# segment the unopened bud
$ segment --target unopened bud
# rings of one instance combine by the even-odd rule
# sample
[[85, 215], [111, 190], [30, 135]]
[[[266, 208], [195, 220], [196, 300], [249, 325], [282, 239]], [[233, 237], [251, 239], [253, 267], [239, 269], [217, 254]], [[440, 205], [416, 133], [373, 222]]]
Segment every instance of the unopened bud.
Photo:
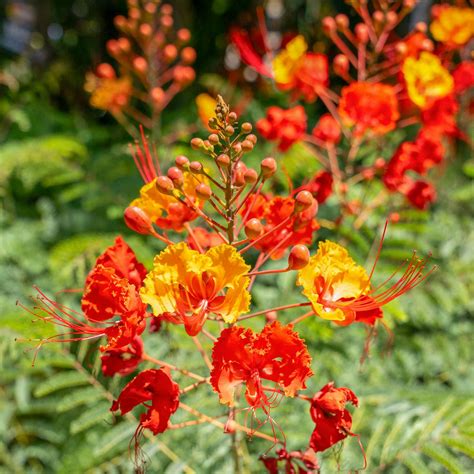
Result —
[[199, 150], [199, 149], [203, 148], [204, 144], [202, 139], [195, 137], [190, 142], [192, 148], [195, 150]]
[[274, 158], [270, 157], [266, 157], [268, 158], [263, 159], [261, 163], [261, 171], [264, 179], [267, 179], [274, 175], [277, 169], [277, 164]]
[[250, 133], [252, 130], [252, 124], [248, 122], [244, 122], [243, 124], [242, 122], [241, 128], [242, 132], [246, 133]]
[[311, 207], [313, 205], [314, 199], [312, 195], [309, 191], [301, 191], [296, 195], [295, 200], [295, 212], [298, 213], [302, 212], [307, 209]]
[[208, 138], [209, 142], [213, 145], [214, 145], [218, 144], [220, 140], [219, 141], [219, 136], [216, 134], [210, 134]]
[[385, 165], [386, 163], [384, 159], [380, 157], [381, 158], [377, 158], [374, 163], [374, 168], [378, 170], [381, 170], [385, 168]]
[[132, 230], [140, 234], [149, 235], [153, 230], [152, 224], [148, 215], [140, 208], [136, 206], [130, 206], [125, 209], [124, 215], [124, 219], [127, 226]]
[[408, 49], [407, 45], [403, 42], [398, 42], [395, 47], [397, 53], [403, 56], [407, 53]]
[[189, 29], [185, 28], [182, 28], [177, 31], [177, 38], [180, 42], [185, 43], [189, 42], [191, 38], [191, 34]]
[[349, 69], [349, 62], [348, 58], [344, 55], [343, 54], [340, 54], [336, 55], [333, 61], [333, 66], [335, 73], [342, 76], [346, 75]]
[[349, 25], [349, 20], [346, 14], [337, 14], [335, 18], [335, 22], [338, 27], [343, 30], [347, 29]]
[[228, 166], [230, 163], [230, 157], [226, 154], [221, 154], [217, 157], [216, 161], [222, 166]]
[[365, 44], [367, 43], [369, 39], [368, 30], [367, 26], [363, 23], [360, 23], [355, 26], [355, 34], [357, 39], [360, 43]]
[[269, 311], [265, 313], [265, 316], [266, 324], [270, 324], [277, 320], [278, 315], [276, 311]]
[[165, 95], [165, 93], [163, 89], [159, 87], [155, 87], [150, 91], [150, 95], [153, 103], [155, 107], [160, 107], [162, 106]]
[[294, 246], [291, 250], [289, 254], [288, 261], [288, 269], [293, 270], [298, 270], [304, 268], [308, 263], [310, 258], [310, 254], [308, 249], [305, 245], [299, 244]]
[[244, 229], [246, 235], [250, 240], [254, 240], [261, 236], [263, 233], [264, 229], [262, 223], [257, 218], [253, 218], [246, 222]]
[[194, 63], [196, 59], [196, 52], [194, 48], [190, 47], [185, 47], [181, 52], [181, 58], [184, 64], [189, 64], [187, 65]]
[[172, 15], [173, 11], [173, 9], [172, 5], [168, 4], [163, 4], [161, 8], [161, 14], [164, 15]]
[[393, 27], [397, 22], [398, 20], [398, 16], [396, 12], [394, 11], [388, 11], [386, 14], [386, 20], [388, 25]]
[[139, 31], [140, 33], [143, 37], [148, 38], [152, 36], [153, 30], [151, 25], [147, 23], [143, 23], [145, 24], [140, 25]]
[[135, 71], [141, 74], [145, 74], [148, 68], [148, 65], [146, 59], [140, 56], [138, 56], [133, 59], [133, 67]]
[[235, 131], [233, 126], [229, 125], [228, 124], [225, 128], [225, 134], [229, 136], [233, 135]]
[[240, 154], [242, 151], [242, 146], [241, 142], [237, 142], [232, 146], [232, 150], [233, 150], [235, 154]]
[[417, 22], [415, 26], [415, 30], [419, 32], [426, 33], [427, 31], [427, 24], [424, 22]]
[[253, 150], [254, 146], [254, 145], [251, 141], [246, 139], [241, 142], [242, 149], [244, 152], [248, 152]]
[[175, 162], [176, 166], [180, 169], [185, 169], [188, 167], [189, 163], [189, 159], [183, 155], [180, 155], [176, 157]]
[[254, 134], [250, 134], [245, 138], [250, 141], [255, 145], [257, 142], [257, 136]]
[[331, 17], [327, 16], [329, 17], [325, 17], [322, 21], [322, 25], [324, 33], [329, 35], [333, 34], [336, 30], [336, 24], [335, 20]]
[[228, 115], [228, 123], [232, 123], [236, 121], [237, 119], [237, 114], [234, 112], [230, 112]]
[[235, 420], [229, 418], [225, 424], [224, 429], [224, 433], [231, 434], [235, 433], [235, 432], [237, 428], [237, 424], [236, 424]]
[[172, 183], [171, 179], [166, 176], [159, 176], [156, 180], [156, 188], [161, 192], [165, 194], [170, 194], [173, 192], [174, 188], [173, 181]]
[[107, 41], [106, 46], [106, 48], [109, 54], [114, 57], [118, 56], [121, 52], [121, 50], [117, 40], [112, 40], [114, 39]]
[[250, 168], [246, 170], [244, 174], [244, 179], [247, 184], [254, 184], [258, 179], [258, 174], [255, 169]]
[[121, 30], [126, 27], [127, 23], [127, 19], [123, 16], [121, 15], [119, 15], [115, 17], [113, 21], [114, 21], [114, 26], [115, 24], [116, 28]]
[[429, 39], [427, 38], [422, 41], [421, 46], [424, 51], [428, 51], [431, 52], [434, 50], [434, 43]]
[[210, 187], [206, 184], [205, 183], [201, 183], [196, 186], [195, 190], [196, 194], [200, 199], [204, 200], [208, 200], [212, 195], [212, 191]]
[[171, 179], [173, 183], [176, 187], [180, 187], [184, 182], [184, 176], [181, 170], [177, 167], [170, 167], [167, 173], [167, 176]]
[[173, 26], [174, 22], [173, 17], [170, 15], [163, 15], [160, 19], [160, 23], [163, 29], [167, 30], [171, 28]]
[[189, 167], [190, 171], [195, 173], [199, 173], [202, 171], [203, 167], [202, 163], [201, 163], [197, 161], [193, 161], [189, 163]]
[[171, 44], [167, 44], [163, 49], [163, 55], [165, 59], [169, 62], [172, 62], [177, 57], [178, 53], [177, 47], [175, 45]]
[[185, 86], [189, 84], [194, 81], [195, 77], [195, 72], [193, 68], [188, 66], [184, 66], [176, 65], [173, 71], [173, 78], [180, 86]]
[[119, 47], [121, 51], [125, 53], [129, 53], [131, 49], [131, 45], [129, 40], [126, 38], [122, 37], [117, 40], [117, 42]]
[[116, 77], [115, 72], [115, 71], [111, 65], [107, 63], [101, 63], [96, 69], [96, 75], [101, 78], [108, 79], [112, 79]]

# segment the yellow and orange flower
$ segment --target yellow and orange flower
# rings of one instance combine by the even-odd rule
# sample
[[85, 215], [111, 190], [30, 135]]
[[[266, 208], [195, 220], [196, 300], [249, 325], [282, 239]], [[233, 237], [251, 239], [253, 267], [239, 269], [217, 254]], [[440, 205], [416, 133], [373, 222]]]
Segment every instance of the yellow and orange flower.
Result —
[[196, 335], [201, 329], [207, 317], [211, 313], [218, 315], [227, 323], [234, 323], [240, 315], [248, 311], [251, 299], [250, 293], [247, 289], [250, 280], [246, 275], [250, 268], [233, 246], [224, 244], [211, 248], [204, 255], [189, 248], [186, 242], [168, 246], [168, 247], [155, 257], [153, 270], [147, 275], [141, 290], [141, 297], [144, 302], [151, 305], [154, 315], [176, 324], [184, 324], [186, 330], [189, 335]]
[[367, 131], [377, 135], [382, 135], [394, 129], [396, 122], [399, 118], [398, 102], [394, 88], [389, 85], [378, 83], [355, 82], [343, 88], [341, 98], [339, 105], [339, 113], [344, 123], [348, 126], [354, 126], [354, 131], [355, 135], [362, 135]]
[[307, 43], [302, 35], [298, 35], [289, 42], [283, 50], [276, 55], [272, 62], [274, 79], [277, 84], [286, 85], [292, 83], [296, 71], [300, 65], [307, 50]]
[[124, 106], [128, 104], [132, 93], [132, 83], [129, 77], [125, 77], [119, 78], [115, 77], [105, 78], [100, 77], [93, 73], [88, 73], [86, 76], [85, 90], [91, 94], [90, 103], [93, 107], [115, 113], [120, 112]]
[[316, 314], [321, 318], [343, 323], [352, 322], [355, 318], [354, 311], [348, 310], [338, 304], [341, 302], [356, 299], [367, 294], [370, 290], [370, 283], [369, 278], [364, 268], [356, 264], [354, 260], [350, 257], [347, 250], [341, 246], [330, 241], [319, 242], [318, 252], [310, 260], [307, 266], [299, 270], [297, 284], [303, 287], [302, 293], [309, 299]]
[[447, 5], [436, 6], [434, 10], [435, 17], [430, 27], [433, 38], [451, 47], [457, 47], [465, 45], [474, 35], [474, 10], [471, 8], [463, 8]]
[[206, 93], [201, 93], [196, 97], [195, 101], [197, 106], [198, 112], [199, 117], [204, 126], [209, 129], [208, 123], [211, 118], [215, 116], [215, 110], [217, 103], [216, 99], [215, 99], [210, 95]]
[[191, 206], [187, 206], [172, 195], [165, 194], [157, 189], [156, 184], [156, 178], [142, 186], [140, 190], [140, 197], [132, 201], [129, 205], [138, 207], [144, 211], [152, 221], [161, 228], [181, 231], [185, 223], [195, 220], [198, 215], [193, 207], [201, 208], [204, 202], [197, 197], [195, 191], [196, 185], [200, 182], [208, 182], [201, 177], [197, 178], [189, 172], [183, 172], [184, 180], [181, 191], [174, 190], [183, 197], [186, 196], [186, 200]]
[[423, 109], [430, 106], [432, 102], [448, 95], [453, 91], [454, 86], [454, 82], [453, 78], [449, 72], [442, 64], [438, 57], [428, 52], [421, 52], [419, 59], [410, 57], [405, 60], [402, 67], [403, 74], [406, 84], [408, 95], [412, 102]]

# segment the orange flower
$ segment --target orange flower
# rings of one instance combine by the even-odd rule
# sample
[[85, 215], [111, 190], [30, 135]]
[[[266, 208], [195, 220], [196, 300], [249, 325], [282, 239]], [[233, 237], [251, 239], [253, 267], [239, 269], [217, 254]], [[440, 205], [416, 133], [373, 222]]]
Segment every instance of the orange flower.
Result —
[[141, 293], [143, 301], [151, 305], [154, 315], [176, 324], [184, 324], [186, 330], [189, 335], [196, 335], [201, 329], [209, 313], [217, 314], [227, 323], [234, 323], [238, 316], [248, 311], [251, 297], [247, 289], [250, 279], [246, 276], [250, 268], [233, 246], [223, 244], [212, 248], [203, 254], [189, 248], [186, 242], [168, 246], [168, 247], [155, 257], [153, 270], [146, 277]]
[[[318, 252], [310, 260], [307, 266], [300, 270], [298, 274], [297, 284], [303, 287], [302, 293], [310, 300], [314, 311], [319, 317], [333, 321], [340, 325], [348, 325], [355, 321], [373, 325], [378, 318], [383, 316], [381, 307], [417, 285], [427, 277], [423, 272], [426, 265], [426, 260], [421, 260], [414, 255], [401, 278], [392, 286], [384, 290], [370, 290], [370, 278], [363, 267], [356, 264], [345, 248], [331, 241], [319, 242]], [[388, 284], [389, 280], [384, 284]]]
[[195, 101], [197, 106], [198, 112], [199, 117], [204, 126], [210, 131], [208, 123], [211, 118], [215, 116], [215, 109], [218, 102], [213, 97], [206, 93], [201, 93], [196, 97]]
[[93, 73], [88, 73], [86, 76], [85, 90], [91, 94], [90, 103], [94, 108], [105, 110], [115, 114], [120, 112], [128, 103], [132, 94], [132, 83], [129, 77], [126, 76], [121, 78], [113, 77], [100, 77]]
[[266, 395], [262, 380], [272, 381], [282, 389], [285, 396], [294, 397], [297, 391], [306, 388], [305, 381], [312, 375], [311, 366], [311, 359], [304, 342], [297, 333], [293, 331], [292, 326], [282, 326], [278, 321], [264, 327], [261, 333], [255, 333], [250, 329], [235, 326], [223, 330], [213, 349], [212, 357], [213, 367], [211, 374], [211, 383], [214, 389], [219, 395], [221, 403], [231, 406], [234, 404], [234, 391], [238, 385], [245, 383], [246, 387], [245, 397], [252, 408], [262, 408], [268, 413], [272, 397]]
[[367, 132], [370, 132], [376, 135], [382, 135], [394, 129], [396, 122], [399, 118], [398, 103], [395, 91], [392, 86], [379, 83], [354, 82], [342, 89], [342, 94], [339, 106], [339, 113], [343, 121], [346, 125], [355, 127], [355, 134], [360, 136]]
[[447, 5], [439, 5], [433, 8], [434, 19], [430, 25], [431, 33], [435, 39], [451, 47], [457, 47], [465, 45], [474, 36], [474, 11], [470, 7], [463, 8]]
[[422, 52], [418, 59], [410, 57], [405, 60], [402, 67], [402, 71], [405, 81], [408, 94], [411, 101], [422, 109], [427, 107], [435, 100], [449, 95], [453, 90], [454, 86], [454, 82], [452, 77], [448, 71], [442, 64], [438, 57], [428, 52]]
[[320, 117], [318, 122], [312, 131], [312, 135], [319, 140], [325, 143], [334, 145], [340, 142], [341, 134], [341, 128], [338, 122], [333, 117], [331, 114], [325, 114]]
[[259, 133], [268, 140], [278, 142], [278, 149], [282, 151], [288, 150], [293, 144], [302, 139], [306, 131], [306, 126], [307, 120], [305, 111], [302, 106], [296, 106], [286, 110], [276, 106], [272, 106], [267, 109], [267, 113], [266, 117], [259, 120], [256, 125]]

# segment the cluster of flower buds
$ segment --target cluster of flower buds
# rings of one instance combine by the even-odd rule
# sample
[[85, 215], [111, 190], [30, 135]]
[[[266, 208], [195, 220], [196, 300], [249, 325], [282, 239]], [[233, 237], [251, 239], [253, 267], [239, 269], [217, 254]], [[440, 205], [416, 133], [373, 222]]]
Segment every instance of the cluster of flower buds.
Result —
[[[431, 169], [445, 161], [444, 155], [449, 151], [448, 142], [465, 136], [458, 126], [461, 104], [470, 108], [462, 98], [474, 84], [474, 61], [464, 59], [469, 56], [469, 43], [474, 34], [472, 28], [474, 10], [469, 7], [441, 5], [433, 7], [431, 26], [420, 23], [404, 37], [397, 36], [396, 27], [413, 9], [417, 1], [390, 2], [383, 0], [379, 2], [349, 1], [360, 21], [354, 25], [345, 14], [323, 18], [322, 23], [323, 30], [339, 52], [332, 61], [332, 71], [347, 83], [341, 88], [330, 87], [327, 56], [308, 52], [304, 38], [300, 34], [286, 43], [273, 59], [266, 57], [264, 62], [248, 42], [248, 35], [232, 33], [231, 39], [239, 51], [242, 59], [262, 75], [273, 80], [277, 88], [287, 91], [291, 102], [298, 98], [308, 103], [319, 97], [327, 111], [319, 119], [311, 133], [307, 133], [308, 119], [303, 105], [294, 105], [289, 108], [269, 107], [265, 117], [257, 121], [257, 131], [265, 138], [276, 143], [279, 151], [287, 151], [293, 144], [302, 143], [313, 154], [321, 169], [301, 189], [309, 189], [316, 199], [322, 176], [328, 176], [322, 189], [327, 196], [332, 193], [339, 203], [341, 213], [335, 223], [340, 223], [344, 217], [353, 216], [352, 223], [358, 229], [376, 208], [387, 204], [396, 209], [408, 204], [424, 211], [436, 198], [435, 187], [425, 177]], [[357, 184], [377, 180], [378, 195], [370, 201], [359, 202]], [[389, 132], [400, 130], [399, 137], [418, 135], [414, 142], [405, 141], [394, 144]], [[404, 200], [393, 200], [391, 195], [394, 191], [404, 196]], [[375, 152], [366, 154], [373, 147]], [[412, 173], [420, 175], [414, 179]]]
[[[132, 230], [157, 237], [166, 247], [154, 257], [153, 268], [146, 269], [137, 259], [131, 248], [120, 238], [98, 258], [85, 283], [81, 314], [51, 300], [40, 292], [38, 304], [32, 314], [70, 330], [69, 336], [53, 337], [39, 343], [102, 338], [101, 357], [104, 376], [127, 375], [140, 368], [139, 373], [125, 385], [110, 409], [124, 415], [140, 404], [144, 407], [135, 436], [136, 446], [145, 428], [156, 435], [170, 429], [184, 428], [206, 421], [228, 433], [243, 433], [266, 440], [277, 446], [277, 457], [263, 456], [264, 465], [273, 473], [281, 461], [289, 468], [296, 466], [315, 472], [318, 468], [317, 454], [348, 437], [354, 437], [351, 415], [345, 406], [349, 403], [357, 407], [358, 399], [350, 389], [329, 383], [314, 395], [304, 395], [307, 381], [313, 376], [312, 358], [306, 344], [294, 327], [315, 316], [343, 327], [357, 322], [373, 329], [378, 322], [383, 323], [383, 306], [420, 283], [427, 277], [426, 261], [413, 256], [400, 279], [391, 285], [391, 277], [382, 286], [370, 287], [375, 264], [370, 273], [355, 262], [344, 247], [332, 241], [321, 242], [312, 256], [308, 247], [316, 237], [318, 203], [309, 189], [296, 190], [288, 196], [273, 196], [267, 189], [278, 168], [273, 157], [262, 158], [258, 170], [246, 165], [246, 155], [252, 152], [257, 140], [249, 122], [239, 123], [237, 116], [219, 95], [214, 116], [209, 121], [210, 134], [206, 139], [192, 138], [191, 147], [207, 157], [201, 163], [180, 155], [166, 173], [161, 168], [144, 135], [131, 151], [145, 183], [138, 196], [125, 211], [125, 221]], [[184, 337], [190, 337], [202, 359], [202, 373], [195, 373], [174, 363], [171, 353], [162, 361], [149, 354], [143, 335], [147, 326], [157, 338], [164, 323]], [[295, 403], [309, 403], [308, 414], [315, 424], [305, 449], [287, 452], [284, 437], [277, 437], [273, 413], [283, 397], [295, 398]], [[264, 309], [253, 308], [252, 288], [256, 279], [287, 272], [296, 272], [296, 283], [306, 300]], [[209, 385], [216, 394], [216, 400], [228, 408], [226, 414], [209, 415], [190, 405], [193, 393], [204, 385]], [[170, 418], [178, 409], [190, 413], [191, 419], [174, 425]], [[261, 318], [260, 331], [246, 327], [246, 320]], [[262, 268], [270, 259], [278, 260], [286, 257], [285, 265]], [[259, 430], [246, 426], [248, 412], [259, 426]], [[312, 187], [323, 187], [326, 177], [320, 175]], [[271, 428], [268, 433], [263, 429], [266, 422]]]
[[154, 127], [156, 118], [177, 93], [194, 81], [195, 72], [192, 66], [196, 58], [196, 51], [188, 45], [191, 39], [191, 32], [185, 28], [176, 29], [174, 25], [173, 8], [170, 4], [161, 4], [160, 0], [128, 0], [128, 17], [120, 16], [115, 17], [114, 24], [121, 34], [120, 38], [108, 40], [106, 47], [108, 52], [118, 65], [118, 74], [111, 64], [102, 63], [92, 72], [87, 74], [86, 89], [91, 95], [91, 106], [110, 112], [118, 120], [129, 128], [127, 120], [137, 121], [149, 129]]

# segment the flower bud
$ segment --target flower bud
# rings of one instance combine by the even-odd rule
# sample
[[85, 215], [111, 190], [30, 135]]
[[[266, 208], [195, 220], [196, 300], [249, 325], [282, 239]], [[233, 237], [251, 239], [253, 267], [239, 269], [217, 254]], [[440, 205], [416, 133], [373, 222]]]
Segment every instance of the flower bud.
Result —
[[232, 123], [236, 121], [237, 119], [237, 114], [234, 112], [230, 112], [228, 115], [228, 123]]
[[173, 11], [173, 9], [172, 5], [168, 4], [163, 4], [161, 8], [161, 14], [164, 15], [172, 15]]
[[125, 209], [124, 214], [124, 219], [127, 226], [132, 230], [140, 234], [149, 235], [153, 230], [152, 224], [148, 215], [141, 208], [134, 206], [130, 206]]
[[235, 131], [233, 126], [229, 125], [228, 124], [225, 128], [225, 133], [228, 137], [229, 136], [233, 135]]
[[322, 21], [322, 24], [323, 30], [325, 34], [329, 35], [333, 34], [336, 30], [336, 24], [335, 20], [331, 17], [327, 16], [329, 17], [325, 17]]
[[204, 200], [208, 200], [212, 195], [212, 191], [210, 187], [206, 184], [205, 183], [201, 183], [196, 186], [195, 190], [196, 194], [200, 199]]
[[403, 42], [398, 42], [395, 47], [397, 53], [403, 56], [407, 53], [408, 49], [407, 45]]
[[144, 8], [147, 13], [151, 15], [154, 15], [156, 12], [157, 8], [157, 4], [149, 2], [145, 4]]
[[172, 44], [167, 44], [163, 49], [163, 55], [165, 59], [169, 62], [171, 62], [176, 59], [177, 55], [178, 55], [178, 51], [176, 46]]
[[181, 52], [181, 58], [184, 64], [189, 64], [187, 65], [194, 63], [196, 59], [196, 52], [194, 48], [190, 47], [185, 47]]
[[258, 179], [258, 174], [255, 169], [249, 168], [244, 173], [244, 179], [247, 184], [254, 184]]
[[173, 71], [173, 78], [180, 86], [185, 86], [189, 84], [194, 81], [195, 77], [195, 72], [193, 68], [188, 66], [184, 66], [176, 65]]
[[228, 434], [232, 434], [236, 432], [237, 426], [235, 420], [229, 418], [225, 424], [224, 429], [224, 433]]
[[152, 36], [153, 30], [151, 25], [147, 23], [145, 23], [140, 25], [139, 30], [140, 33], [143, 37], [148, 38]]
[[167, 173], [167, 176], [171, 179], [173, 183], [176, 187], [180, 187], [184, 182], [184, 176], [181, 170], [177, 167], [170, 167]]
[[163, 15], [160, 19], [160, 23], [163, 29], [167, 30], [171, 28], [173, 26], [174, 22], [173, 17], [170, 15]]
[[278, 315], [276, 311], [269, 311], [265, 313], [265, 316], [266, 324], [270, 324], [277, 320]]
[[158, 108], [162, 106], [165, 95], [165, 93], [162, 88], [158, 87], [154, 87], [150, 92], [150, 96], [152, 100], [154, 106]]
[[296, 195], [295, 200], [295, 212], [298, 213], [302, 212], [307, 209], [311, 207], [313, 205], [314, 199], [312, 195], [309, 191], [301, 191]]
[[383, 23], [385, 17], [382, 11], [380, 10], [376, 10], [373, 14], [372, 16], [375, 23]]
[[216, 160], [218, 164], [219, 164], [222, 166], [228, 166], [230, 163], [230, 157], [226, 154], [220, 154], [217, 158]]
[[130, 41], [126, 38], [122, 37], [117, 40], [118, 46], [123, 53], [129, 53], [131, 50], [131, 46]]
[[176, 34], [177, 36], [177, 38], [180, 42], [185, 43], [189, 42], [191, 38], [191, 34], [188, 28], [182, 28], [178, 30]]
[[396, 24], [398, 20], [398, 16], [396, 12], [394, 11], [388, 11], [386, 14], [386, 20], [388, 25], [392, 27]]
[[368, 32], [368, 28], [364, 23], [360, 23], [355, 26], [355, 34], [357, 39], [360, 43], [365, 44], [368, 42], [369, 38]]
[[246, 139], [241, 142], [242, 149], [244, 152], [248, 152], [253, 150], [254, 146], [254, 145], [251, 141]]
[[241, 129], [243, 133], [250, 133], [252, 130], [252, 124], [248, 122], [243, 122], [241, 126]]
[[100, 63], [96, 69], [96, 75], [101, 78], [108, 79], [112, 79], [116, 77], [115, 71], [111, 65], [107, 63]]
[[161, 192], [165, 194], [170, 194], [173, 192], [174, 188], [173, 181], [172, 183], [171, 179], [166, 176], [159, 176], [156, 180], [156, 188]]
[[290, 252], [288, 258], [288, 269], [293, 270], [298, 270], [304, 268], [308, 263], [310, 258], [310, 254], [308, 249], [305, 245], [299, 244], [293, 247]]
[[246, 137], [246, 141], [247, 140], [251, 141], [254, 145], [257, 143], [257, 136], [254, 134], [250, 134]]
[[201, 163], [197, 161], [193, 161], [189, 163], [189, 168], [191, 172], [195, 173], [199, 173], [202, 171], [203, 167], [202, 163]]
[[[417, 22], [415, 26], [415, 30], [419, 32], [426, 33], [427, 31], [427, 24], [424, 22]], [[432, 13], [433, 15], [433, 12]]]
[[246, 222], [244, 229], [246, 235], [250, 240], [254, 240], [256, 239], [262, 235], [264, 230], [263, 227], [262, 223], [257, 218], [253, 218]]
[[362, 177], [366, 180], [370, 180], [374, 178], [375, 172], [373, 168], [367, 168], [363, 170], [362, 169], [361, 175], [362, 173]]
[[127, 23], [127, 19], [123, 16], [121, 15], [117, 15], [114, 19], [113, 21], [116, 28], [120, 30], [122, 30], [126, 27]]
[[140, 56], [136, 56], [133, 60], [132, 64], [135, 71], [141, 74], [145, 74], [147, 72], [148, 66], [146, 59]]
[[195, 137], [190, 142], [192, 148], [195, 150], [200, 150], [202, 147], [203, 149], [204, 144], [202, 139]]
[[434, 43], [429, 39], [427, 38], [422, 41], [421, 46], [424, 51], [428, 51], [431, 52], [434, 50]]
[[242, 152], [242, 146], [241, 142], [237, 142], [232, 146], [232, 150], [233, 150], [235, 154], [238, 154]]
[[339, 54], [337, 55], [336, 55], [333, 61], [333, 65], [334, 71], [337, 75], [344, 76], [348, 73], [349, 67], [349, 62], [348, 58], [344, 55], [343, 54]]
[[374, 168], [377, 170], [381, 170], [385, 168], [385, 164], [386, 164], [385, 160], [382, 158], [380, 157], [376, 159], [374, 163]]
[[390, 222], [394, 223], [398, 223], [400, 219], [400, 217], [399, 213], [395, 212], [394, 212], [389, 215]]
[[176, 166], [180, 169], [185, 169], [188, 167], [189, 163], [189, 159], [183, 155], [180, 155], [175, 158], [175, 162]]
[[274, 175], [277, 169], [277, 165], [275, 159], [271, 157], [266, 157], [268, 158], [263, 159], [261, 163], [261, 171], [264, 179], [267, 179]]
[[335, 22], [337, 26], [338, 27], [342, 30], [344, 30], [348, 28], [349, 26], [349, 20], [346, 14], [337, 14], [335, 18]]
[[106, 48], [108, 52], [111, 56], [116, 57], [121, 54], [121, 50], [120, 48], [117, 40], [112, 39], [112, 40], [107, 41], [106, 46]]
[[216, 134], [214, 133], [209, 135], [208, 139], [211, 144], [214, 145], [218, 144], [220, 140], [219, 141], [219, 136]]

